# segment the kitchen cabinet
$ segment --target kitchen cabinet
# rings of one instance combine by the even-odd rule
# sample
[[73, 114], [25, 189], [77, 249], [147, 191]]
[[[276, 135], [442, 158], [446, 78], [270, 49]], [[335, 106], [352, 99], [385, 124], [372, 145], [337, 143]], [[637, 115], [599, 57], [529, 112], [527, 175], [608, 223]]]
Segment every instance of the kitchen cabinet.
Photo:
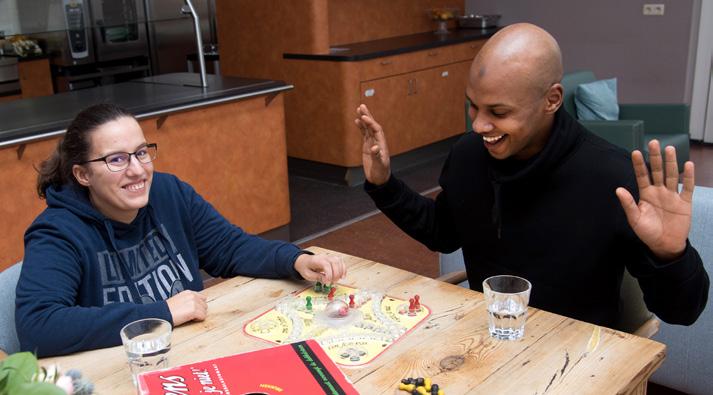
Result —
[[52, 78], [48, 58], [40, 58], [38, 59], [30, 59], [18, 61], [18, 73], [21, 89], [23, 99], [28, 98], [53, 95], [54, 91], [52, 83]]
[[475, 42], [454, 45], [412, 53], [367, 61], [360, 65], [362, 81], [360, 83], [361, 101], [366, 104], [387, 133], [387, 140], [392, 156], [465, 132], [463, 106], [465, 90], [471, 61], [484, 42], [480, 40]]
[[471, 61], [486, 40], [482, 39], [469, 42], [361, 61], [332, 61], [305, 59], [286, 59], [285, 65], [288, 78], [297, 88], [286, 97], [288, 155], [295, 158], [338, 166], [347, 170], [361, 167], [361, 135], [353, 123], [358, 105], [364, 102], [385, 130], [391, 156], [405, 153], [465, 132], [464, 100], [466, 82]]
[[464, 89], [467, 78], [470, 62], [459, 62], [446, 65], [360, 83], [361, 101], [368, 106], [374, 116], [384, 129], [391, 154], [396, 155], [464, 132], [463, 111]]
[[0, 71], [0, 81], [4, 81], [9, 78], [8, 82], [14, 87], [18, 87], [20, 92], [16, 94], [0, 96], [0, 102], [6, 102], [14, 100], [43, 96], [48, 96], [54, 93], [50, 68], [48, 58], [42, 56], [38, 57], [22, 58], [8, 57], [0, 58], [4, 60], [3, 65], [4, 69]]
[[[440, 7], [463, 9], [463, 0], [396, 0], [387, 2], [375, 0], [299, 0], [288, 2], [274, 0], [233, 2], [228, 0], [217, 0], [218, 33], [221, 44], [221, 70], [224, 74], [284, 80], [296, 87], [285, 98], [287, 149], [292, 164], [310, 166], [314, 163], [319, 165], [304, 173], [318, 173], [341, 174], [337, 179], [350, 185], [362, 182], [361, 166], [362, 138], [354, 123], [357, 105], [366, 103], [384, 128], [392, 155], [407, 154], [465, 132], [464, 96], [469, 64], [484, 43], [498, 29], [453, 30], [447, 34], [434, 34], [435, 23], [429, 19], [427, 10]], [[266, 16], [256, 20], [255, 15]], [[290, 168], [300, 171], [296, 165]]]

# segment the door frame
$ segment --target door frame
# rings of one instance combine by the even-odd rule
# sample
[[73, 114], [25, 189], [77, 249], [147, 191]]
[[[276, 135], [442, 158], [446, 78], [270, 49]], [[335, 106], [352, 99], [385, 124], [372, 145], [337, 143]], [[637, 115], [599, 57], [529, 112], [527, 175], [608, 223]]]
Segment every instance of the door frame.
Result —
[[713, 70], [713, 0], [701, 0], [698, 35], [691, 103], [690, 124], [690, 137], [694, 140], [702, 140], [708, 142], [713, 142], [713, 87], [711, 75]]

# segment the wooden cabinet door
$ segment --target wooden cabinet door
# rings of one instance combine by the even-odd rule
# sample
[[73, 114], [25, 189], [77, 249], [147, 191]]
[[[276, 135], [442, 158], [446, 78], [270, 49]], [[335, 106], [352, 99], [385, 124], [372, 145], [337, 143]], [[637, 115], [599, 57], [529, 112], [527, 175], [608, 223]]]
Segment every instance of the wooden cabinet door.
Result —
[[362, 102], [366, 104], [378, 123], [383, 127], [391, 155], [403, 152], [410, 146], [414, 134], [419, 134], [421, 126], [414, 116], [422, 107], [419, 96], [412, 91], [413, 81], [415, 72], [396, 76], [360, 83]]
[[391, 155], [395, 155], [465, 132], [464, 98], [465, 86], [470, 62], [460, 62], [429, 69], [361, 83], [360, 92], [362, 102], [367, 105], [374, 116], [384, 129]]

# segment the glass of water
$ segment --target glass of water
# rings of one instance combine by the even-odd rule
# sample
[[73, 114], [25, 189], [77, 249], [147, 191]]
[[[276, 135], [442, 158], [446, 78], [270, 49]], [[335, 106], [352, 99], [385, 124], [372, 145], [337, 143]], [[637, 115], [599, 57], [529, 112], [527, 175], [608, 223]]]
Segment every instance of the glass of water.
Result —
[[120, 332], [121, 337], [128, 359], [134, 385], [136, 386], [138, 373], [146, 372], [166, 368], [168, 364], [168, 353], [171, 347], [171, 340], [172, 328], [170, 323], [164, 320], [155, 318], [149, 318], [132, 322], [123, 327]]
[[510, 275], [500, 275], [487, 278], [483, 282], [483, 286], [488, 314], [490, 337], [502, 340], [517, 340], [523, 337], [531, 288], [531, 283], [523, 278]]

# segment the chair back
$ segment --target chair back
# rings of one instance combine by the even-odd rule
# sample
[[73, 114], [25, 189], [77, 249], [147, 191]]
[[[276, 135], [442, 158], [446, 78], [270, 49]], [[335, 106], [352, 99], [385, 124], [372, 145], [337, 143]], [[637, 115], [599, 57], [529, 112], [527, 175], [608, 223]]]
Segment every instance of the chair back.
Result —
[[[658, 383], [679, 391], [692, 394], [710, 394], [713, 387], [713, 371], [710, 363], [713, 359], [713, 343], [710, 338], [713, 333], [713, 294], [709, 289], [707, 307], [695, 323], [687, 327], [662, 323], [659, 332], [653, 339], [667, 345], [666, 358], [661, 366], [652, 376], [651, 381]], [[692, 221], [689, 240], [699, 253], [709, 276], [713, 275], [713, 210], [713, 188], [697, 186], [694, 191]]]
[[21, 269], [22, 262], [19, 262], [0, 272], [0, 349], [6, 353], [10, 354], [20, 351], [20, 346], [15, 325], [15, 292]]
[[577, 117], [576, 107], [574, 98], [576, 89], [580, 84], [592, 82], [596, 80], [596, 78], [592, 71], [578, 71], [566, 74], [565, 74], [562, 79], [561, 83], [564, 89], [563, 98], [563, 106], [570, 116], [576, 119]]
[[648, 321], [655, 316], [649, 311], [644, 301], [642, 292], [637, 280], [629, 273], [627, 269], [624, 269], [624, 273], [620, 290], [619, 301], [619, 314], [615, 329], [629, 333], [634, 333]]

